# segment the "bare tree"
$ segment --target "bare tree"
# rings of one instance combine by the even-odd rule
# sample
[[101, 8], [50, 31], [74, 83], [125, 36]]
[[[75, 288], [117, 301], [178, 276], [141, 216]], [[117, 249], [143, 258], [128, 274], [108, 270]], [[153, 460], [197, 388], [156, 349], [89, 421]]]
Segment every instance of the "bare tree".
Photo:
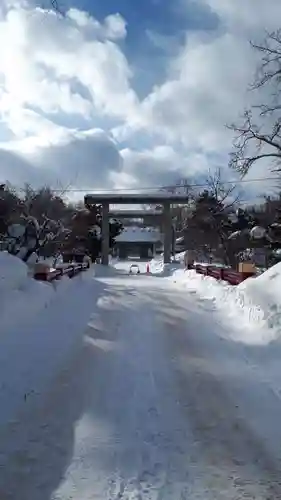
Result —
[[254, 164], [261, 160], [266, 159], [272, 164], [272, 171], [281, 172], [281, 29], [271, 33], [267, 33], [264, 41], [260, 44], [251, 44], [254, 50], [259, 52], [261, 56], [261, 60], [256, 73], [254, 81], [250, 88], [251, 92], [256, 92], [262, 89], [266, 90], [263, 94], [268, 101], [257, 105], [253, 105], [250, 109], [245, 109], [243, 121], [240, 125], [234, 124], [228, 126], [228, 128], [236, 133], [236, 136], [233, 144], [234, 148], [230, 156], [230, 166], [243, 175], [245, 175]]
[[222, 170], [219, 166], [213, 173], [209, 170], [208, 176], [206, 180], [206, 184], [208, 189], [215, 198], [218, 203], [223, 204], [223, 210], [225, 211], [230, 209], [234, 207], [239, 200], [240, 196], [240, 193], [234, 193], [237, 189], [237, 184], [234, 182], [228, 182], [224, 181], [222, 174]]
[[221, 169], [217, 168], [213, 173], [209, 171], [206, 181], [206, 189], [202, 192], [193, 193], [193, 206], [191, 213], [186, 222], [185, 235], [186, 245], [190, 248], [194, 249], [205, 257], [214, 257], [225, 263], [234, 265], [236, 249], [233, 248], [233, 244], [228, 238], [230, 233], [229, 216], [230, 212], [234, 210], [239, 200], [239, 194], [234, 194], [237, 186], [233, 183], [224, 182]]

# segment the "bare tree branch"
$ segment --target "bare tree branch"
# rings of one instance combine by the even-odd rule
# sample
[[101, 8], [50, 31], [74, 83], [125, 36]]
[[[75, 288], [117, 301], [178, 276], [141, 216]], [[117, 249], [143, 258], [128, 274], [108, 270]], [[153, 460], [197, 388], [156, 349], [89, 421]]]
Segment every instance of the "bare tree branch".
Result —
[[251, 42], [251, 46], [262, 54], [261, 64], [257, 69], [256, 76], [255, 80], [250, 87], [251, 89], [255, 89], [259, 88], [263, 86], [267, 83], [272, 80], [277, 81], [278, 85], [279, 85], [281, 77], [281, 31], [280, 29], [274, 32], [266, 32], [266, 36], [262, 44], [256, 44]]
[[[281, 171], [281, 104], [280, 100], [281, 96], [281, 29], [267, 34], [262, 44], [257, 44], [251, 43], [252, 47], [261, 54], [261, 61], [256, 73], [256, 77], [250, 88], [251, 91], [258, 91], [263, 87], [268, 88], [268, 102], [253, 106], [244, 112], [244, 120], [241, 125], [233, 124], [226, 127], [232, 131], [235, 132], [236, 136], [233, 143], [233, 151], [230, 155], [229, 166], [243, 175], [245, 175], [254, 164], [263, 159], [268, 159], [272, 166], [271, 170], [277, 172]], [[259, 111], [257, 117], [253, 119], [253, 110]]]
[[46, 10], [51, 10], [62, 16], [64, 15], [62, 8], [59, 1], [57, 0], [48, 0], [49, 4], [49, 8], [45, 6]]
[[234, 192], [237, 187], [236, 183], [229, 184], [231, 185], [225, 183], [222, 178], [222, 172], [221, 168], [217, 168], [213, 173], [209, 170], [208, 176], [206, 180], [206, 183], [210, 192], [215, 198], [217, 202], [223, 205], [223, 210], [226, 210], [234, 206], [239, 201], [240, 197], [239, 192], [230, 202], [226, 203], [229, 198]]

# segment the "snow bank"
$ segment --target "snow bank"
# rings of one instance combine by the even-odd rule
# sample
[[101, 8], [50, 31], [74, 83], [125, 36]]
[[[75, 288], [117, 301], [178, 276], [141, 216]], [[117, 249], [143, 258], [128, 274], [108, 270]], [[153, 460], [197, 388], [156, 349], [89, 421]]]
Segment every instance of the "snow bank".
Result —
[[281, 337], [281, 298], [280, 294], [281, 284], [281, 263], [280, 262], [261, 275], [255, 278], [250, 278], [237, 286], [232, 286], [225, 282], [215, 280], [214, 278], [202, 276], [194, 271], [185, 271], [181, 269], [173, 273], [173, 282], [178, 285], [192, 292], [196, 292], [201, 298], [213, 302], [216, 307], [237, 323], [239, 321], [239, 327], [236, 339], [245, 343], [252, 344], [267, 344], [280, 337]]
[[163, 259], [160, 255], [159, 257], [156, 257], [150, 261], [150, 272], [153, 274], [159, 274], [163, 273], [164, 269], [164, 264]]
[[252, 300], [252, 304], [257, 304], [260, 306], [263, 313], [263, 319], [267, 324], [269, 328], [274, 330], [278, 337], [281, 335], [281, 297], [280, 293], [281, 287], [281, 263], [279, 263], [255, 278], [249, 279], [239, 285], [239, 291], [245, 296], [249, 296]]
[[170, 278], [175, 285], [197, 294], [202, 299], [210, 302], [233, 322], [239, 326], [235, 340], [250, 344], [267, 344], [281, 337], [281, 263], [277, 264], [257, 277], [248, 279], [236, 287], [225, 282], [198, 274], [193, 270], [185, 271], [183, 263], [184, 257], [184, 252], [176, 255], [174, 263], [164, 265], [162, 255], [152, 260], [150, 264], [151, 274]]
[[0, 335], [16, 325], [20, 325], [39, 312], [47, 306], [49, 302], [54, 296], [54, 287], [48, 284], [37, 282], [29, 276], [29, 271], [28, 267], [22, 260], [17, 257], [13, 256], [6, 252], [0, 252], [0, 315], [1, 319], [0, 326]]
[[181, 264], [181, 260], [180, 259], [176, 259], [175, 261], [170, 264], [164, 264], [162, 256], [157, 256], [159, 257], [156, 257], [150, 261], [150, 274], [159, 276], [166, 277], [172, 276], [175, 272], [177, 270], [183, 266], [179, 265]]
[[20, 285], [27, 277], [27, 267], [25, 263], [18, 258], [13, 256], [6, 252], [0, 252], [0, 292], [1, 294], [8, 289], [13, 289]]
[[[24, 267], [15, 260], [9, 261], [7, 257], [6, 262], [14, 262], [15, 279], [8, 295], [11, 303], [5, 298], [5, 303], [9, 310], [9, 314], [5, 316], [1, 302], [1, 325], [0, 376], [1, 383], [0, 390], [0, 426], [12, 422], [20, 422], [23, 414], [32, 404], [36, 404], [38, 396], [49, 387], [52, 381], [63, 369], [77, 342], [81, 342], [82, 335], [95, 302], [95, 295], [100, 288], [97, 283], [93, 281], [93, 271], [89, 271], [74, 278], [61, 281], [56, 292], [51, 285], [39, 283], [32, 279], [27, 277]], [[21, 276], [16, 280], [16, 265], [21, 269]]]
[[[151, 260], [150, 265], [151, 273], [154, 274], [161, 274], [164, 276], [171, 276], [177, 268], [178, 270], [180, 266], [182, 268], [184, 267], [184, 263], [185, 251], [178, 253], [175, 256], [173, 261], [169, 264], [164, 264], [163, 259], [163, 254], [160, 255], [156, 257]], [[214, 266], [221, 266], [221, 264], [213, 263], [211, 264]], [[201, 265], [204, 265], [204, 262], [198, 261]], [[206, 265], [211, 265], [208, 263], [206, 263]], [[197, 261], [194, 262], [197, 263]]]

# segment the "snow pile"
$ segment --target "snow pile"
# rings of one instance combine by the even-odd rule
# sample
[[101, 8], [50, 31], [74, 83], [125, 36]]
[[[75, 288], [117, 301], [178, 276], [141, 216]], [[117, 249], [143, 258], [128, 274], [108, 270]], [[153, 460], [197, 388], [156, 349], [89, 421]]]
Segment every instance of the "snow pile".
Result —
[[174, 263], [164, 265], [162, 255], [152, 260], [150, 264], [150, 270], [151, 274], [163, 277], [169, 277], [175, 285], [197, 294], [202, 299], [212, 303], [224, 316], [228, 316], [237, 326], [237, 336], [234, 340], [250, 344], [267, 344], [281, 336], [281, 263], [277, 264], [257, 277], [248, 279], [236, 287], [225, 282], [198, 274], [194, 270], [185, 271], [183, 263], [184, 257], [184, 252], [176, 255]]
[[29, 276], [29, 270], [27, 265], [20, 259], [5, 252], [0, 252], [0, 318], [1, 316], [0, 330], [1, 334], [14, 325], [20, 324], [37, 313], [48, 304], [54, 294], [54, 288], [48, 284], [37, 282]]
[[63, 264], [63, 257], [61, 254], [56, 257], [51, 257], [45, 258], [41, 257], [39, 258], [39, 262], [44, 262], [44, 263], [49, 265], [53, 268], [54, 266]]
[[278, 333], [278, 337], [281, 333], [281, 298], [280, 294], [281, 286], [281, 264], [280, 262], [254, 279], [249, 279], [238, 286], [240, 292], [252, 298], [253, 303], [260, 305], [262, 312], [263, 310], [264, 319], [267, 323], [270, 329], [274, 329]]
[[29, 267], [20, 259], [6, 252], [0, 252], [0, 315], [1, 319], [0, 326], [0, 330], [1, 336], [14, 328], [19, 328], [28, 321], [43, 310], [57, 298], [56, 290], [59, 289], [63, 294], [69, 283], [69, 278], [62, 279], [54, 285], [36, 281], [31, 277]]
[[25, 263], [20, 259], [11, 255], [6, 252], [0, 252], [0, 287], [1, 301], [2, 299], [2, 293], [8, 290], [14, 289], [21, 285], [21, 283], [25, 281], [27, 277], [27, 267]]
[[185, 251], [178, 253], [175, 255], [175, 259], [177, 262], [184, 263]]
[[150, 267], [150, 274], [163, 277], [168, 277], [172, 276], [175, 272], [177, 270], [182, 267], [179, 261], [175, 261], [170, 264], [164, 264], [163, 259], [163, 257], [157, 257], [153, 259], [152, 259], [149, 265]]
[[156, 257], [150, 261], [150, 270], [151, 274], [162, 274], [164, 270], [164, 264], [163, 257], [161, 256], [157, 256], [159, 257]]
[[[81, 274], [72, 279], [61, 280], [56, 291], [52, 285], [38, 282], [27, 276], [22, 263], [18, 263], [19, 259], [8, 256], [5, 262], [14, 263], [14, 275], [13, 285], [5, 297], [3, 292], [4, 303], [0, 305], [1, 324], [0, 377], [1, 381], [0, 394], [0, 405], [1, 409], [0, 424], [6, 424], [10, 421], [20, 422], [23, 414], [31, 406], [26, 403], [36, 404], [38, 396], [49, 387], [55, 377], [64, 369], [67, 359], [72, 355], [74, 346], [81, 343], [82, 335], [95, 303], [95, 296], [102, 290], [98, 282], [94, 280], [92, 271]], [[16, 265], [21, 271], [21, 277], [16, 280]], [[1, 293], [6, 290], [3, 280]], [[2, 262], [6, 259], [1, 257]]]
[[[274, 266], [256, 278], [250, 278], [246, 280], [238, 286], [232, 286], [223, 281], [218, 281], [211, 277], [206, 277], [196, 273], [195, 271], [187, 271], [181, 270], [175, 271], [172, 278], [174, 283], [183, 287], [191, 292], [195, 292], [203, 299], [210, 301], [225, 314], [237, 323], [237, 319], [239, 323], [239, 336], [235, 339], [250, 344], [267, 344], [281, 336], [281, 298], [280, 294], [281, 284], [281, 262]], [[247, 331], [243, 331], [241, 327], [245, 327]]]

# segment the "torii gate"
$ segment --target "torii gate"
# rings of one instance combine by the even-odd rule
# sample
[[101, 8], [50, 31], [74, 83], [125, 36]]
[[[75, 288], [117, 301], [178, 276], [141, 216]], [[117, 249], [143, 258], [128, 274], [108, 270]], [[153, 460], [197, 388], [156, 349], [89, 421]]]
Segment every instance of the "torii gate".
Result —
[[98, 193], [85, 195], [84, 200], [85, 206], [90, 209], [93, 206], [98, 204], [102, 206], [102, 264], [108, 265], [109, 259], [109, 229], [110, 205], [133, 205], [137, 204], [141, 205], [146, 204], [159, 205], [163, 205], [163, 212], [157, 213], [157, 216], [162, 215], [164, 234], [164, 263], [170, 263], [171, 256], [172, 238], [171, 204], [186, 204], [188, 201], [188, 195], [183, 195], [158, 192], [156, 193], [145, 194], [137, 193], [130, 194], [114, 193]]

